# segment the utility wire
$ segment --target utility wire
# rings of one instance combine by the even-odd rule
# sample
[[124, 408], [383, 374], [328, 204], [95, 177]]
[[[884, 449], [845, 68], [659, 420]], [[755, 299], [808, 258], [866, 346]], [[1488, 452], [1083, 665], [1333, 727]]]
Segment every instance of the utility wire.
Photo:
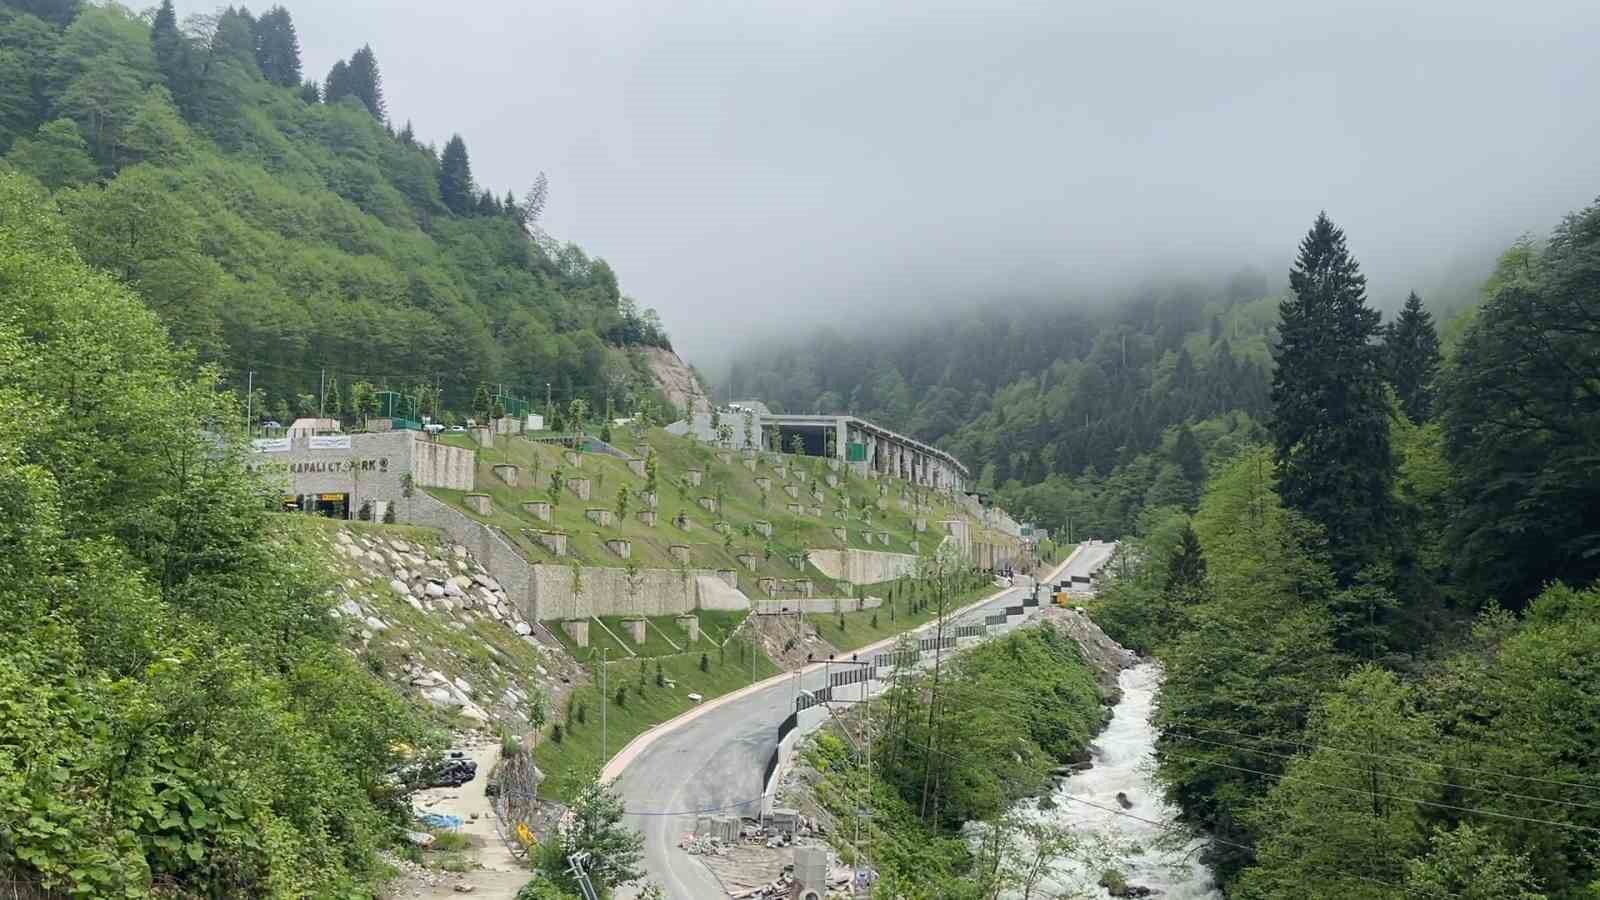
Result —
[[1356, 788], [1327, 784], [1295, 775], [1279, 774], [1218, 762], [1201, 757], [1180, 754], [1169, 750], [1164, 755], [1212, 766], [1325, 788], [1370, 797], [1375, 797], [1413, 803], [1456, 811], [1580, 831], [1600, 833], [1600, 828], [1572, 823], [1516, 815], [1405, 796], [1382, 793]]
[[[1571, 807], [1600, 810], [1600, 804], [1573, 801], [1523, 794], [1418, 777], [1386, 772], [1387, 777], [1436, 786], [1489, 793], [1509, 798], [1562, 805]], [[1300, 754], [1283, 754], [1220, 741], [1216, 741], [1168, 731], [1164, 736], [1252, 753], [1287, 760], [1301, 758]], [[1406, 762], [1408, 757], [1366, 753], [1361, 755], [1376, 759]], [[1364, 774], [1368, 771], [1357, 767], [1329, 765], [1337, 770]], [[1314, 746], [1313, 749], [1324, 749], [1336, 752], [1352, 752], [1324, 746]], [[1449, 768], [1443, 763], [1422, 763], [1440, 768]]]
[[[1147, 824], [1165, 830], [1188, 830], [1180, 823], [1165, 823], [1147, 818], [1122, 810], [1089, 801], [1067, 794], [1063, 799]], [[1405, 886], [1389, 881], [1348, 871], [1337, 871], [1332, 873], [1364, 881], [1404, 892], [1410, 892]], [[1244, 844], [1202, 834], [1195, 837], [1200, 840], [1244, 850], [1253, 854], [1257, 848]]]
[[[1386, 758], [1405, 759], [1430, 765], [1444, 765], [1418, 757], [1395, 756], [1389, 757], [1364, 751], [1325, 744], [1314, 744], [1289, 738], [1281, 738], [1259, 735], [1219, 728], [1196, 726], [1182, 726], [1190, 730], [1249, 738], [1314, 749], [1326, 749], [1351, 755], [1370, 756], [1382, 756]], [[1465, 766], [1450, 765], [1445, 767], [1463, 771], [1571, 788], [1600, 792], [1600, 786], [1517, 774], [1498, 770]], [[1479, 749], [1494, 750], [1498, 749], [1491, 746], [1456, 738], [1458, 743]]]

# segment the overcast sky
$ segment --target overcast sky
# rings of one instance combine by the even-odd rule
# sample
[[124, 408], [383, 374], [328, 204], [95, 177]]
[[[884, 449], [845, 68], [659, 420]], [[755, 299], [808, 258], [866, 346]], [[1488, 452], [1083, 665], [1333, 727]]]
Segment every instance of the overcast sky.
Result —
[[1383, 307], [1527, 230], [1541, 231], [1600, 192], [1600, 1], [1414, 0], [1365, 3], [1173, 0], [1167, 3], [969, 2], [628, 3], [623, 0], [449, 0], [442, 2], [286, 0], [299, 30], [307, 77], [321, 78], [335, 59], [368, 42], [378, 55], [391, 116], [439, 144], [461, 132], [480, 183], [521, 194], [540, 169], [552, 180], [547, 230], [611, 261], [627, 293], [660, 310], [681, 351], [703, 363], [747, 328], [846, 317], [925, 302], [996, 302], [1008, 294], [1074, 290], [1175, 265], [1262, 265], [1280, 277], [1310, 221], [1322, 207], [1345, 229]]

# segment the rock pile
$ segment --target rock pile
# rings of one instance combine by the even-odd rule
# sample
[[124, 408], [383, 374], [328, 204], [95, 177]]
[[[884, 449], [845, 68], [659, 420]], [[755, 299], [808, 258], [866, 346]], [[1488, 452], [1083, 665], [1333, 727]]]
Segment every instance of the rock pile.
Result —
[[[535, 685], [554, 698], [570, 685], [575, 664], [559, 648], [535, 639], [534, 628], [498, 582], [458, 543], [431, 544], [341, 527], [330, 542], [334, 553], [348, 562], [342, 566], [342, 583], [331, 614], [345, 623], [362, 650], [372, 651], [368, 659], [383, 662], [386, 675], [414, 688], [425, 701], [478, 722], [489, 722], [503, 714], [523, 712]], [[488, 666], [469, 679], [463, 676], [463, 656], [445, 646], [438, 629], [447, 628], [483, 639], [493, 634], [505, 635], [485, 643]], [[537, 663], [513, 677], [508, 656], [502, 651], [511, 641], [532, 649]], [[425, 628], [396, 604], [403, 603], [429, 620]]]

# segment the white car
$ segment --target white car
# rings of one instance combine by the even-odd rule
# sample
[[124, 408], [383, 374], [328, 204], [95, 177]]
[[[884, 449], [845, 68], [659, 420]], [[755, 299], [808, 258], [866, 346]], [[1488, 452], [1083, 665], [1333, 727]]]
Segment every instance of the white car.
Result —
[[429, 423], [424, 426], [424, 429], [427, 433], [435, 435], [443, 431], [445, 426], [437, 423]]

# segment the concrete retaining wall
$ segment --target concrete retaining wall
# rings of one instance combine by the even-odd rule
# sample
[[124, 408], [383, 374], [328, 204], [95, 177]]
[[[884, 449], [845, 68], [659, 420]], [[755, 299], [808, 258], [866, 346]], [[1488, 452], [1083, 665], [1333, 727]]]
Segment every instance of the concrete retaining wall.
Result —
[[413, 497], [402, 500], [396, 514], [409, 523], [437, 528], [468, 549], [504, 589], [528, 621], [539, 621], [607, 615], [675, 615], [700, 609], [739, 610], [751, 608], [749, 599], [714, 570], [689, 569], [687, 580], [675, 569], [639, 569], [638, 590], [634, 591], [623, 568], [587, 566], [582, 568], [583, 593], [575, 596], [572, 590], [572, 570], [569, 565], [531, 564], [499, 531], [418, 490]]
[[917, 557], [909, 554], [853, 549], [812, 549], [810, 553], [810, 561], [822, 573], [835, 580], [846, 580], [857, 584], [881, 582], [915, 573]]

